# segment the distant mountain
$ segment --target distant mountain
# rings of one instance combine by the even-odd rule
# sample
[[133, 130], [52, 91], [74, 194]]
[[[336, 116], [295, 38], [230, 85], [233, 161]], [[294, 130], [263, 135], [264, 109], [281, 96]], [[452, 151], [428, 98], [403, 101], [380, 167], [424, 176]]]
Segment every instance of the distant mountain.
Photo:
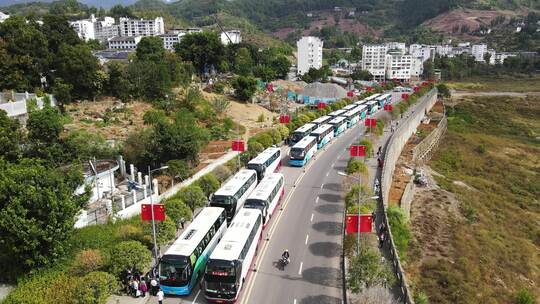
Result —
[[[137, 0], [81, 0], [78, 2], [89, 6], [93, 6], [97, 8], [102, 7], [106, 9], [118, 4], [125, 6], [133, 5]], [[40, 1], [32, 0], [0, 0], [0, 7], [5, 7], [13, 5], [22, 4], [26, 4], [36, 2], [50, 3], [54, 0], [38, 0]]]

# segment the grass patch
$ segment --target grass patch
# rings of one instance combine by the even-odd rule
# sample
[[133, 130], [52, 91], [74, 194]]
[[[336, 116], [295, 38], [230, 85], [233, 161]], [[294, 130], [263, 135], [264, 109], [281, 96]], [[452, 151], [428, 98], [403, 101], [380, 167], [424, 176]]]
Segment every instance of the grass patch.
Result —
[[537, 138], [540, 133], [540, 97], [519, 98], [503, 97], [475, 97], [450, 109], [448, 131], [441, 146], [433, 158], [431, 166], [445, 177], [434, 177], [441, 187], [454, 193], [460, 202], [460, 211], [464, 219], [449, 236], [450, 256], [442, 258], [436, 257], [424, 259], [419, 272], [413, 278], [417, 289], [424, 291], [432, 303], [515, 303], [515, 293], [526, 287], [536, 299], [540, 294], [540, 178], [539, 170], [540, 158], [540, 142]]
[[534, 77], [532, 78], [501, 78], [497, 79], [489, 78], [488, 79], [482, 78], [476, 78], [461, 82], [462, 81], [452, 81], [446, 83], [449, 88], [457, 90], [463, 90], [477, 92], [484, 91], [507, 92], [540, 92], [540, 77]]

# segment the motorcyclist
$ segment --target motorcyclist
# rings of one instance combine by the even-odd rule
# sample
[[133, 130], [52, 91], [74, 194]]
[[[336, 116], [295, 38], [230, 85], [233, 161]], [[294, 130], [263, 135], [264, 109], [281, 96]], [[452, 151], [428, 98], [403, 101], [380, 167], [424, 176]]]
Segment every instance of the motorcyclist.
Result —
[[282, 254], [282, 258], [286, 263], [290, 263], [289, 262], [290, 255], [288, 249], [285, 249], [283, 253]]

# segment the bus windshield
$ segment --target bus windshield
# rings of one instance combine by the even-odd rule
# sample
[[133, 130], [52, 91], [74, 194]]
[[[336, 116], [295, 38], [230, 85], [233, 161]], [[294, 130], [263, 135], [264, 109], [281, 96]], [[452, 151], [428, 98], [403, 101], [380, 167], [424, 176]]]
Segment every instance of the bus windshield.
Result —
[[233, 203], [233, 201], [231, 197], [229, 196], [218, 195], [214, 195], [212, 198], [211, 206], [222, 207], [224, 207]]
[[304, 137], [304, 133], [298, 132], [294, 132], [293, 134], [292, 132], [291, 138], [294, 142], [298, 142], [299, 141]]
[[[216, 283], [215, 287], [216, 286], [227, 285], [229, 284], [234, 285], [236, 281], [235, 261], [215, 260], [209, 260], [207, 264], [205, 278], [208, 284], [212, 283]], [[208, 285], [207, 289], [213, 289]], [[222, 289], [219, 287], [218, 291]]]
[[159, 269], [160, 284], [167, 286], [173, 286], [178, 287], [187, 285], [190, 279], [191, 275], [191, 266], [188, 261], [187, 257], [181, 256], [165, 256], [160, 260]]
[[293, 147], [290, 151], [290, 157], [293, 159], [303, 159], [305, 155], [304, 149], [300, 148], [295, 148]]
[[255, 199], [247, 199], [244, 205], [245, 208], [255, 209], [259, 209], [264, 214], [263, 210], [266, 208], [266, 201]]
[[265, 170], [264, 164], [249, 164], [248, 162], [247, 167], [249, 169], [254, 170], [259, 174], [263, 171]]

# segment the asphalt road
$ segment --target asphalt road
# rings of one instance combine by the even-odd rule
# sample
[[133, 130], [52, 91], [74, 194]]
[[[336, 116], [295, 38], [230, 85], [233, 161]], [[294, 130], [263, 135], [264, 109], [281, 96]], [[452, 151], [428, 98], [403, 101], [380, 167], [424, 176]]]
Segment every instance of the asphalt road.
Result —
[[[278, 303], [307, 304], [342, 304], [342, 280], [340, 255], [342, 246], [341, 229], [342, 229], [344, 204], [341, 198], [341, 178], [336, 172], [345, 170], [348, 158], [348, 148], [352, 142], [358, 142], [365, 131], [362, 121], [353, 128], [349, 129], [317, 153], [304, 168], [290, 167], [287, 164], [289, 148], [283, 148], [282, 172], [285, 178], [285, 198], [275, 212], [263, 233], [263, 240], [259, 246], [253, 271], [249, 274], [238, 301], [241, 304], [274, 304]], [[206, 303], [203, 292], [197, 288], [187, 297], [167, 297], [163, 303]], [[284, 269], [279, 269], [276, 264], [284, 249], [288, 249], [291, 255], [291, 263]], [[394, 96], [393, 101], [400, 97]]]

